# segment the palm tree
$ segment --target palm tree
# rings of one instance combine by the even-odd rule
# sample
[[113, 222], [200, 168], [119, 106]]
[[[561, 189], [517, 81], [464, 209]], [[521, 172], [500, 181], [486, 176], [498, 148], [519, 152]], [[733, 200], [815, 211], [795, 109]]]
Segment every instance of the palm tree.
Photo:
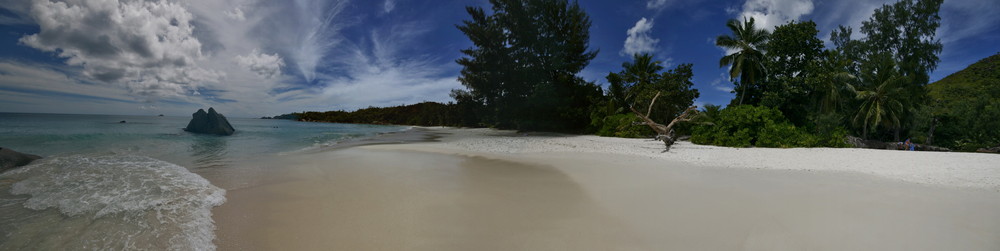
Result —
[[720, 63], [720, 67], [731, 66], [730, 71], [730, 82], [739, 77], [740, 98], [739, 104], [742, 104], [747, 91], [747, 86], [752, 85], [766, 77], [766, 70], [764, 66], [765, 58], [762, 46], [766, 43], [770, 36], [768, 31], [755, 27], [755, 21], [752, 17], [747, 21], [745, 17], [743, 24], [735, 19], [729, 20], [726, 25], [733, 32], [733, 36], [727, 35], [720, 35], [716, 40], [716, 45], [735, 52], [721, 58]]
[[859, 90], [853, 86], [847, 86], [856, 94], [857, 99], [861, 100], [861, 104], [854, 118], [854, 123], [862, 125], [863, 131], [862, 135], [866, 140], [869, 129], [876, 129], [879, 125], [889, 128], [897, 129], [901, 124], [900, 119], [905, 111], [903, 96], [907, 94], [903, 86], [909, 81], [908, 77], [901, 75], [897, 68], [897, 63], [891, 58], [883, 56], [875, 56], [868, 62], [872, 67], [864, 70], [861, 74], [862, 84], [868, 86], [868, 90]]
[[[619, 73], [610, 73], [607, 78], [610, 84], [609, 87], [612, 97], [626, 107], [634, 104], [636, 96], [641, 95], [644, 88], [650, 88], [650, 85], [658, 81], [661, 77], [659, 72], [664, 69], [661, 61], [654, 60], [652, 55], [648, 54], [633, 54], [633, 62], [624, 62], [622, 65], [623, 71]], [[653, 94], [645, 94], [649, 96]], [[652, 97], [646, 97], [647, 99]]]
[[815, 109], [821, 113], [828, 114], [839, 111], [849, 85], [859, 80], [856, 75], [850, 73], [847, 69], [851, 61], [847, 59], [840, 53], [836, 51], [827, 51], [823, 60], [816, 61], [820, 70], [815, 83], [815, 90], [813, 94]]

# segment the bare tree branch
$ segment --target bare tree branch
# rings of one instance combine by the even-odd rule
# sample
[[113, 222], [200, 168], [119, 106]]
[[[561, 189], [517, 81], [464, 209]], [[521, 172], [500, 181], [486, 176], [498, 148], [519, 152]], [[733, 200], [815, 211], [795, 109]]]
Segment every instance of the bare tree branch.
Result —
[[692, 106], [686, 109], [684, 112], [674, 119], [666, 126], [655, 122], [649, 116], [657, 98], [660, 96], [660, 92], [658, 92], [651, 101], [647, 113], [644, 115], [634, 108], [634, 106], [629, 106], [630, 110], [638, 117], [644, 121], [643, 123], [651, 128], [658, 134], [657, 138], [665, 142], [666, 148], [664, 152], [669, 151], [670, 146], [674, 143], [675, 139], [674, 131], [671, 129], [679, 122], [683, 122], [692, 120], [688, 117], [698, 106]]
[[651, 112], [653, 108], [657, 98], [661, 95], [661, 92], [658, 91], [650, 103], [650, 104], [648, 107], [647, 112], [645, 116], [648, 117], [651, 115]]

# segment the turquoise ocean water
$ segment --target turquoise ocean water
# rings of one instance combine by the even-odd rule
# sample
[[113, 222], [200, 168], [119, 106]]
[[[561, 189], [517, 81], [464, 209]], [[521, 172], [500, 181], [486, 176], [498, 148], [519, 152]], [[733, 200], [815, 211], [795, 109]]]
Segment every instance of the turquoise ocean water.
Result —
[[225, 192], [194, 173], [207, 169], [233, 168], [232, 163], [245, 159], [300, 152], [370, 138], [383, 133], [404, 131], [409, 127], [299, 122], [294, 121], [228, 118], [237, 131], [233, 136], [200, 135], [183, 131], [190, 117], [38, 114], [0, 113], [0, 146], [45, 157], [28, 166], [0, 173], [0, 250], [105, 250], [109, 249], [172, 250], [211, 250], [214, 236], [210, 209], [225, 202]]

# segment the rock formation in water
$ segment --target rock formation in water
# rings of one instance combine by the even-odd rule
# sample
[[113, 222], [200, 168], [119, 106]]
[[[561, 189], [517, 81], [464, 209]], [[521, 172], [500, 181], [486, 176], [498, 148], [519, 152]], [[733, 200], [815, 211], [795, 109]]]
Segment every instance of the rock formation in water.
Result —
[[39, 156], [30, 154], [26, 154], [14, 151], [10, 149], [0, 147], [0, 172], [10, 169], [26, 165], [33, 161], [42, 158]]
[[232, 135], [235, 131], [235, 130], [224, 116], [216, 112], [213, 107], [207, 113], [202, 109], [200, 109], [192, 115], [192, 119], [184, 130], [189, 132], [206, 134], [227, 135]]

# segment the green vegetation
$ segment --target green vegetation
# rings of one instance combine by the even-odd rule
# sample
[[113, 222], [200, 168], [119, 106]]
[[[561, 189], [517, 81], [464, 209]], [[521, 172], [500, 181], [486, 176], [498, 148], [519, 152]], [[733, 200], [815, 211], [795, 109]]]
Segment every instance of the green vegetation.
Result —
[[578, 4], [562, 0], [491, 0], [492, 10], [490, 14], [478, 7], [466, 7], [471, 18], [457, 27], [473, 42], [473, 47], [462, 51], [466, 56], [456, 61], [463, 66], [459, 80], [468, 90], [456, 90], [451, 93], [463, 110], [476, 114], [477, 124], [505, 129], [583, 132], [587, 129], [591, 107], [595, 99], [601, 98], [601, 90], [596, 84], [585, 81], [576, 75], [596, 56], [597, 51], [589, 50], [589, 30], [591, 23], [589, 17]]
[[[695, 85], [690, 79], [695, 76], [691, 71], [691, 64], [682, 64], [673, 69], [665, 71], [661, 61], [653, 60], [653, 56], [649, 54], [635, 54], [631, 62], [622, 63], [622, 71], [608, 74], [608, 89], [607, 93], [596, 107], [603, 107], [603, 109], [595, 109], [591, 114], [591, 127], [597, 129], [597, 135], [634, 138], [655, 136], [655, 132], [644, 125], [636, 124], [643, 121], [631, 112], [630, 107], [643, 112], [650, 112], [650, 118], [656, 121], [669, 121], [680, 114], [692, 104], [699, 95], [698, 90], [690, 88]], [[661, 93], [653, 107], [649, 106], [657, 92]]]
[[[759, 32], [752, 19], [740, 24], [732, 19], [727, 24], [735, 36], [721, 35], [716, 42], [718, 46], [736, 52], [721, 58], [721, 66], [731, 65], [731, 78], [740, 77], [735, 89], [737, 96], [711, 123], [702, 122], [695, 128], [692, 140], [698, 143], [737, 146], [787, 147], [792, 146], [842, 146], [844, 137], [849, 133], [872, 139], [899, 141], [903, 137], [919, 136], [913, 131], [932, 119], [917, 114], [942, 114], [925, 110], [928, 75], [936, 67], [942, 46], [934, 37], [940, 22], [938, 13], [942, 0], [903, 0], [879, 7], [868, 20], [863, 22], [860, 31], [865, 36], [858, 40], [851, 39], [853, 29], [842, 26], [830, 34], [836, 48], [825, 49], [813, 21], [790, 22], [775, 28], [773, 33]], [[752, 105], [757, 108], [748, 108], [737, 104]]]
[[974, 151], [979, 148], [993, 147], [1000, 146], [1000, 92], [1000, 53], [981, 60], [963, 69], [927, 86], [930, 104], [919, 111], [918, 120], [922, 126], [915, 128], [912, 133], [918, 139], [936, 144], [941, 146], [964, 151]]
[[763, 46], [767, 53], [764, 64], [767, 68], [768, 77], [765, 81], [761, 81], [760, 89], [753, 92], [761, 94], [761, 98], [745, 104], [757, 104], [776, 108], [788, 117], [793, 123], [802, 125], [807, 123], [809, 113], [815, 106], [812, 99], [818, 88], [815, 81], [809, 82], [810, 78], [814, 78], [820, 71], [817, 67], [817, 62], [821, 59], [824, 47], [822, 41], [817, 38], [818, 31], [814, 22], [810, 21], [803, 22], [792, 22], [777, 26], [769, 39]]
[[[591, 115], [591, 126], [598, 129], [597, 134], [603, 136], [630, 137], [649, 137], [654, 135], [653, 131], [647, 127], [638, 123], [643, 121], [631, 112], [630, 106], [642, 112], [650, 112], [650, 117], [656, 121], [669, 121], [687, 109], [700, 94], [697, 89], [692, 89], [693, 84], [690, 80], [693, 76], [691, 64], [682, 64], [672, 69], [665, 71], [661, 61], [653, 60], [653, 56], [649, 54], [638, 54], [633, 56], [633, 61], [622, 63], [623, 70], [617, 73], [611, 73], [606, 77], [609, 83], [607, 94], [601, 101], [603, 109], [596, 109]], [[658, 92], [662, 94], [650, 109], [649, 105]]]
[[296, 117], [301, 121], [332, 122], [339, 123], [374, 124], [412, 125], [427, 126], [462, 126], [456, 105], [454, 104], [444, 104], [433, 102], [424, 102], [417, 104], [382, 108], [378, 107], [371, 107], [351, 112], [341, 111], [313, 112], [307, 112], [287, 114], [282, 116], [290, 115]]
[[602, 136], [614, 137], [633, 138], [639, 138], [650, 137], [656, 133], [648, 127], [638, 125], [636, 124], [643, 121], [634, 114], [630, 112], [628, 113], [623, 113], [610, 115], [596, 119], [593, 123], [597, 130], [595, 134]]
[[738, 77], [739, 81], [734, 91], [736, 92], [739, 102], [730, 105], [741, 105], [746, 100], [752, 103], [760, 98], [760, 88], [756, 85], [766, 77], [765, 57], [764, 53], [761, 49], [770, 36], [770, 33], [760, 28], [755, 26], [755, 20], [751, 18], [742, 23], [734, 19], [728, 21], [726, 25], [733, 32], [733, 36], [725, 35], [719, 36], [716, 40], [716, 45], [729, 50], [734, 50], [737, 52], [725, 56], [720, 59], [720, 67], [730, 66], [730, 82]]
[[[729, 79], [735, 83], [735, 96], [727, 108], [707, 104], [688, 122], [674, 127], [679, 134], [690, 134], [694, 143], [741, 147], [845, 147], [847, 135], [859, 135], [866, 139], [891, 142], [910, 137], [917, 143], [934, 144], [965, 151], [1000, 145], [1000, 71], [1000, 53], [928, 86], [929, 73], [936, 68], [943, 45], [935, 36], [941, 20], [937, 13], [943, 0], [902, 0], [881, 6], [859, 29], [862, 39], [852, 39], [853, 29], [842, 26], [829, 34], [835, 48], [825, 48], [814, 21], [794, 21], [775, 27], [772, 33], [756, 26], [755, 19], [727, 21], [731, 34], [718, 36], [715, 44], [733, 53], [720, 58], [720, 67], [729, 66]], [[466, 56], [456, 61], [462, 68], [459, 80], [466, 88], [450, 93], [457, 102], [446, 104], [427, 102], [414, 105], [344, 111], [298, 113], [274, 117], [327, 122], [492, 127], [504, 129], [558, 131], [621, 137], [649, 137], [655, 134], [636, 113], [648, 113], [652, 122], [668, 123], [693, 104], [700, 94], [692, 85], [692, 64], [682, 64], [668, 70], [650, 54], [638, 54], [606, 77], [609, 84], [606, 91], [576, 75], [599, 53], [588, 48], [590, 18], [578, 4], [564, 0], [489, 0], [493, 8], [466, 7], [470, 18], [456, 27], [471, 40], [473, 47], [460, 51]]]
[[828, 133], [817, 136], [797, 127], [788, 121], [778, 109], [762, 106], [740, 105], [712, 112], [707, 109], [704, 113], [713, 114], [699, 120], [703, 125], [695, 127], [691, 139], [692, 143], [737, 147], [748, 147], [752, 146], [765, 147], [842, 147], [846, 146], [843, 139], [847, 132], [842, 129], [834, 130]]

